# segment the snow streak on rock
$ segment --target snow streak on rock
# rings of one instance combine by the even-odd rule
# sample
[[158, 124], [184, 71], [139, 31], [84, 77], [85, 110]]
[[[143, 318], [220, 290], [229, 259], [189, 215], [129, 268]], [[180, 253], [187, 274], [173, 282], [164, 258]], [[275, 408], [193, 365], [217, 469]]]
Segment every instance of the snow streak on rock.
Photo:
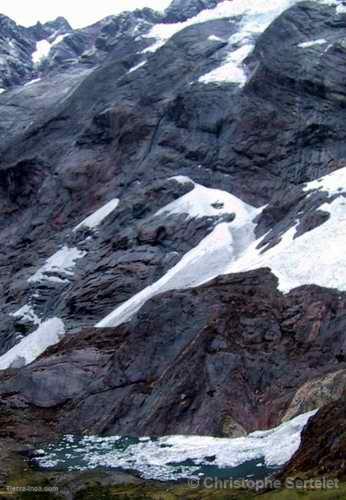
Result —
[[21, 319], [26, 320], [38, 326], [41, 322], [39, 318], [36, 314], [32, 306], [28, 305], [24, 305], [24, 306], [14, 313], [11, 314], [12, 317]]
[[119, 199], [115, 198], [93, 213], [79, 224], [73, 229], [74, 232], [82, 228], [94, 229], [103, 222], [106, 217], [116, 209], [119, 203]]
[[25, 338], [6, 353], [0, 357], [0, 371], [10, 367], [17, 368], [24, 366], [32, 362], [50, 346], [59, 342], [65, 333], [64, 323], [58, 318], [52, 318], [43, 323], [32, 333]]
[[299, 44], [298, 47], [304, 48], [308, 48], [325, 44], [326, 42], [327, 44], [327, 40], [323, 39], [317, 39], [319, 40], [315, 40], [304, 42]]
[[160, 210], [157, 215], [165, 213], [169, 215], [183, 213], [190, 217], [197, 217], [221, 215], [227, 213], [235, 215], [235, 219], [230, 223], [219, 223], [209, 235], [190, 251], [172, 268], [160, 279], [137, 294], [118, 308], [95, 326], [100, 327], [114, 327], [129, 320], [150, 298], [173, 289], [181, 289], [199, 286], [222, 273], [227, 265], [238, 258], [251, 243], [255, 239], [254, 232], [255, 225], [253, 221], [259, 210], [243, 202], [231, 194], [218, 190], [210, 189], [195, 183], [194, 189], [182, 197]]

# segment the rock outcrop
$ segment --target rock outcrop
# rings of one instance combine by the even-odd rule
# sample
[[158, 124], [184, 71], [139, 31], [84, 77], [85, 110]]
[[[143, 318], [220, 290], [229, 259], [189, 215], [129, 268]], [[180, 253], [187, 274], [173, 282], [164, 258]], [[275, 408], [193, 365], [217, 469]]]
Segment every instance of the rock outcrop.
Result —
[[[284, 296], [276, 290], [276, 280], [266, 269], [254, 272], [218, 278], [206, 285], [191, 290], [170, 292], [149, 301], [131, 322], [115, 329], [88, 329], [69, 335], [30, 366], [0, 377], [0, 406], [10, 412], [22, 407], [28, 413], [37, 411], [48, 414], [57, 431], [72, 433], [97, 433], [134, 435], [207, 434], [223, 436], [243, 428], [247, 431], [276, 427], [295, 403], [297, 389], [311, 380], [339, 370], [339, 378], [346, 365], [341, 354], [345, 346], [344, 336], [346, 295], [313, 287], [303, 287]], [[321, 396], [316, 404], [329, 402]]]
[[301, 446], [297, 452], [281, 473], [281, 478], [294, 478], [296, 477], [304, 479], [317, 478], [337, 478], [344, 481], [346, 477], [346, 400], [345, 396], [338, 401], [330, 404], [322, 408], [315, 416], [311, 418], [303, 432]]
[[[267, 10], [265, 15], [227, 10], [233, 2], [176, 0], [164, 14], [145, 9], [109, 17], [87, 28], [73, 30], [64, 19], [24, 29], [5, 16], [0, 16], [0, 176], [0, 360], [51, 318], [63, 322], [66, 334], [58, 345], [42, 342], [37, 352], [42, 355], [28, 366], [21, 352], [0, 373], [0, 418], [2, 434], [31, 439], [60, 433], [149, 434], [187, 433], [237, 436], [256, 429], [273, 427], [288, 418], [339, 398], [345, 385], [346, 362], [343, 210], [346, 190], [341, 173], [346, 169], [345, 92], [346, 61], [345, 56], [346, 16], [341, 4], [333, 5], [317, 2], [290, 3], [290, 9]], [[207, 268], [196, 265], [196, 275], [187, 285], [176, 282], [163, 294], [152, 294], [113, 328], [96, 328], [110, 313], [164, 276], [210, 235], [209, 243], [229, 258], [224, 267], [210, 259]], [[252, 264], [276, 250], [288, 249], [273, 271]], [[312, 241], [290, 261], [290, 243]], [[50, 50], [35, 63], [33, 56], [43, 40]], [[284, 284], [280, 271], [289, 273], [296, 270], [294, 281]], [[197, 185], [207, 191], [197, 201], [192, 194]], [[242, 269], [227, 266], [248, 256]], [[167, 209], [173, 201], [181, 204], [177, 211]], [[331, 408], [341, 416], [341, 404], [335, 403]], [[33, 418], [43, 425], [32, 428]], [[200, 254], [209, 254], [206, 243]], [[205, 8], [206, 15], [193, 20]], [[317, 230], [320, 239], [314, 247]]]

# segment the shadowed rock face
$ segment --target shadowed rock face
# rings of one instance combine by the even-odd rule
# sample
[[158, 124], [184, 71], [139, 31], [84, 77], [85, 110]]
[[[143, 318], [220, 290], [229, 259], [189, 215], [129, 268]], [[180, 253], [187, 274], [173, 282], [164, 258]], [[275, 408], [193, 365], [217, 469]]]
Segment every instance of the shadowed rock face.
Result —
[[314, 477], [336, 477], [341, 480], [345, 480], [346, 474], [346, 465], [345, 461], [346, 451], [346, 399], [344, 394], [343, 398], [322, 408], [315, 416], [310, 419], [302, 435], [302, 441], [299, 449], [284, 469], [281, 475], [283, 478], [288, 477], [313, 478]]
[[276, 290], [276, 280], [267, 270], [219, 278], [199, 288], [167, 293], [148, 302], [131, 322], [115, 329], [87, 329], [66, 337], [61, 343], [50, 349], [29, 367], [2, 375], [0, 379], [1, 407], [12, 413], [23, 407], [27, 413], [41, 411], [42, 415], [50, 415], [50, 421], [56, 431], [76, 433], [83, 432], [134, 435], [196, 434], [229, 435], [239, 435], [239, 427], [249, 431], [276, 426], [284, 415], [296, 391], [308, 381], [346, 367], [346, 362], [339, 357], [345, 346], [344, 336], [346, 295], [313, 287], [302, 287], [284, 296]]
[[[346, 36], [345, 16], [336, 13], [335, 7], [305, 1], [283, 13], [262, 35], [256, 35], [255, 48], [244, 62], [247, 81], [243, 88], [235, 83], [203, 84], [198, 79], [223, 64], [230, 51], [228, 39], [239, 32], [239, 18], [220, 19], [194, 25], [175, 34], [156, 52], [145, 51], [156, 41], [145, 36], [155, 24], [181, 21], [216, 5], [217, 1], [174, 2], [164, 15], [147, 9], [108, 18], [82, 30], [72, 30], [63, 19], [28, 29], [18, 27], [9, 18], [0, 18], [0, 52], [4, 54], [7, 35], [22, 49], [15, 57], [21, 65], [5, 82], [10, 64], [0, 65], [0, 77], [7, 91], [0, 95], [0, 356], [35, 329], [32, 320], [12, 317], [14, 312], [29, 302], [41, 321], [58, 316], [66, 324], [67, 336], [30, 366], [0, 374], [0, 421], [3, 435], [43, 438], [58, 432], [152, 435], [175, 433], [237, 435], [260, 428], [268, 428], [293, 415], [339, 398], [344, 386], [346, 293], [306, 285], [284, 295], [278, 291], [278, 281], [267, 269], [226, 276], [194, 289], [173, 291], [150, 300], [129, 323], [110, 329], [97, 329], [93, 326], [139, 291], [156, 281], [213, 230], [216, 224], [233, 220], [235, 214], [192, 218], [180, 213], [168, 218], [155, 213], [192, 190], [194, 184], [170, 179], [182, 174], [208, 187], [225, 190], [255, 207], [265, 207], [257, 218], [255, 232], [267, 249], [273, 247], [289, 229], [296, 227], [296, 238], [322, 226], [331, 215], [320, 206], [335, 199], [322, 190], [306, 195], [303, 183], [346, 167], [344, 40]], [[37, 283], [28, 280], [63, 246], [76, 247], [85, 255], [67, 278], [53, 272], [54, 280]], [[114, 198], [120, 199], [118, 208], [95, 230], [72, 231], [81, 221]], [[36, 69], [31, 60], [37, 41], [50, 38], [57, 31], [66, 36], [52, 48], [48, 58]], [[323, 38], [327, 43], [303, 49], [300, 44]], [[25, 87], [24, 83], [38, 76], [41, 80]], [[33, 418], [43, 425], [33, 429]]]

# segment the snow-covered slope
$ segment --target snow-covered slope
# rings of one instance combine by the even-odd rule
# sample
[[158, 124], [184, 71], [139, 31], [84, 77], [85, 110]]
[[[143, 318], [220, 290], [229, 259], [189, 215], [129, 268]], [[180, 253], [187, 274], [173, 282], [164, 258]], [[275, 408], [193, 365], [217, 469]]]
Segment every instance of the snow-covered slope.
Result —
[[346, 195], [346, 167], [308, 184], [305, 188], [308, 197], [311, 191], [321, 190], [328, 192], [329, 196], [340, 196], [321, 205], [318, 210], [331, 214], [329, 219], [321, 225], [303, 235], [297, 236], [295, 227], [290, 229], [281, 237], [281, 241], [271, 249], [259, 249], [258, 246], [261, 240], [255, 241], [239, 259], [228, 266], [226, 273], [241, 272], [268, 266], [279, 279], [279, 288], [284, 292], [288, 292], [292, 289], [299, 286], [313, 284], [325, 287], [336, 288], [341, 291], [346, 291], [346, 273], [344, 249], [346, 245]]
[[[219, 223], [214, 230], [193, 249], [184, 256], [179, 263], [167, 272], [161, 279], [134, 296], [97, 324], [97, 327], [114, 327], [129, 320], [150, 298], [169, 290], [196, 287], [219, 275], [242, 272], [267, 267], [279, 278], [279, 287], [281, 291], [288, 292], [292, 289], [303, 285], [314, 284], [346, 291], [346, 273], [344, 251], [346, 247], [346, 199], [343, 195], [346, 190], [346, 167], [310, 183], [304, 188], [308, 198], [313, 190], [327, 191], [329, 195], [341, 195], [329, 203], [323, 203], [318, 210], [330, 213], [330, 218], [323, 224], [303, 235], [296, 236], [296, 227], [291, 228], [282, 236], [280, 242], [268, 250], [259, 247], [264, 237], [256, 240], [254, 219], [262, 211], [244, 203], [229, 193], [212, 189], [196, 184], [193, 190], [160, 210], [157, 215], [184, 213], [191, 218], [235, 213], [235, 220], [230, 223]], [[181, 182], [192, 182], [182, 177], [176, 177]]]
[[[223, 214], [234, 214], [235, 218], [231, 223], [219, 223], [210, 234], [203, 239], [199, 244], [185, 255], [178, 264], [171, 269], [159, 280], [139, 293], [123, 304], [103, 320], [97, 324], [97, 327], [113, 327], [129, 320], [134, 313], [138, 311], [143, 304], [151, 298], [161, 293], [175, 289], [183, 289], [200, 285], [222, 273], [226, 266], [231, 262], [236, 260], [254, 239], [254, 225], [253, 220], [260, 211], [243, 202], [234, 196], [224, 191], [207, 188], [196, 183], [194, 189], [179, 199], [161, 209], [156, 215], [164, 214], [168, 216], [179, 213], [185, 214], [190, 218], [196, 218], [210, 216], [219, 216]], [[179, 180], [184, 182], [184, 178], [178, 178]]]
[[50, 346], [59, 342], [65, 333], [64, 323], [58, 318], [52, 318], [41, 324], [37, 329], [22, 340], [5, 354], [0, 357], [0, 370], [4, 370], [10, 367], [19, 368], [24, 366], [32, 362]]

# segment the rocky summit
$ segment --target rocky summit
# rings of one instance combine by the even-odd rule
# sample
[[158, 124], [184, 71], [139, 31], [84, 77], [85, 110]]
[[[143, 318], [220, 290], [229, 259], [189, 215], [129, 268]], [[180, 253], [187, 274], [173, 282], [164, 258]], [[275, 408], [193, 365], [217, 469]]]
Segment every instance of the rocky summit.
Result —
[[[293, 0], [173, 0], [164, 12], [146, 8], [112, 15], [86, 28], [74, 29], [64, 17], [23, 28], [4, 13], [0, 15], [0, 433], [0, 456], [7, 465], [8, 450], [32, 450], [66, 436], [157, 438], [179, 435], [194, 439], [221, 438], [233, 445], [238, 437], [251, 440], [258, 430], [274, 437], [295, 430], [294, 447], [277, 461], [263, 453], [266, 466], [284, 466], [278, 476], [333, 477], [345, 480], [346, 308], [346, 3], [338, 0], [297, 1]], [[0, 478], [11, 478], [11, 467], [0, 464]], [[197, 457], [184, 449], [186, 464]]]

